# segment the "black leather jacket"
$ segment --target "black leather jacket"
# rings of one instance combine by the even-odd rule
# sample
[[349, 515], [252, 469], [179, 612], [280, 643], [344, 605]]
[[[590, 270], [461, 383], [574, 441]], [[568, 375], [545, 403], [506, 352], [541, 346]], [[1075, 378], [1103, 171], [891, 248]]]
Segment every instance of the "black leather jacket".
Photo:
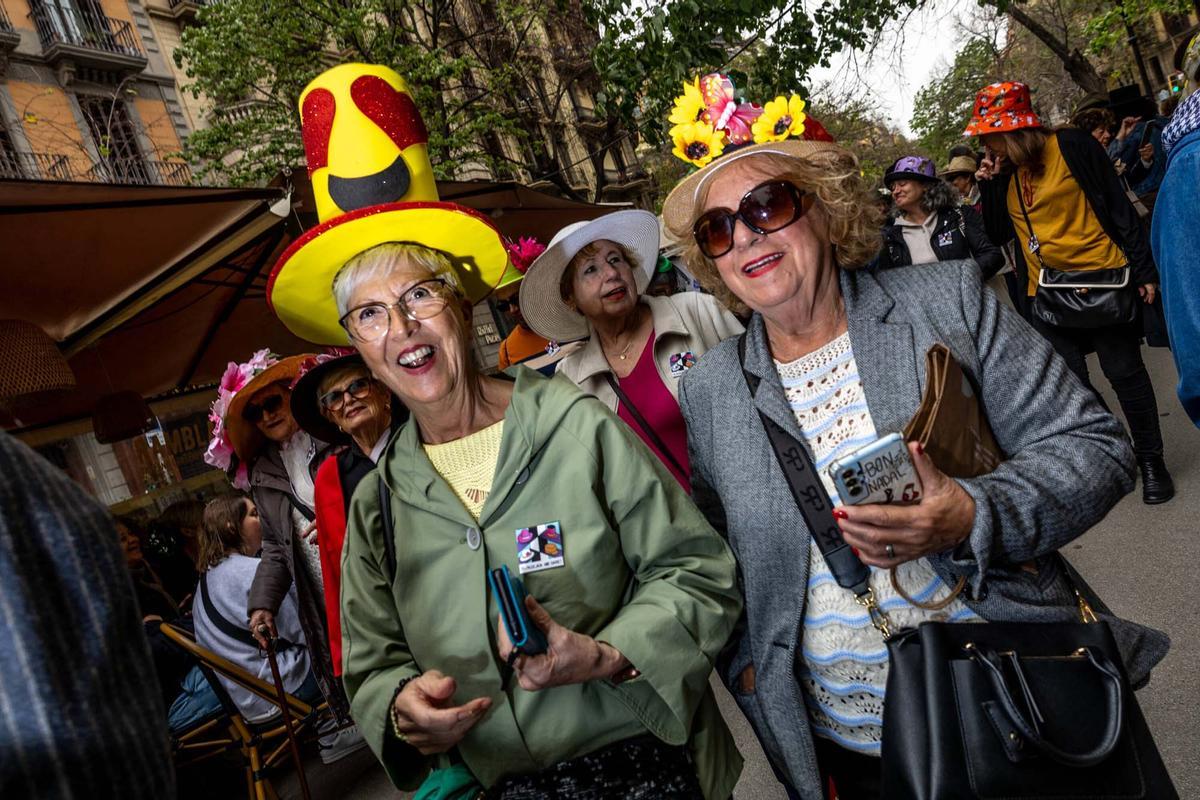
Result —
[[[960, 206], [938, 210], [938, 222], [930, 238], [930, 244], [939, 261], [970, 259], [976, 260], [985, 280], [998, 273], [1004, 264], [1003, 252], [990, 241], [985, 231], [982, 217], [970, 206]], [[880, 269], [912, 265], [912, 258], [900, 225], [893, 219], [883, 229], [883, 246], [877, 264]]]

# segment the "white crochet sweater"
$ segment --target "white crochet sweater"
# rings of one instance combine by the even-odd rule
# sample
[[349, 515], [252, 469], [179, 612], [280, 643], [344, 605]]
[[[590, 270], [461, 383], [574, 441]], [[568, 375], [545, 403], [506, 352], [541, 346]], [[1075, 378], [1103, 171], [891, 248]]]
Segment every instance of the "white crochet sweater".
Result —
[[[851, 593], [837, 585], [815, 543], [811, 547], [803, 632], [801, 674], [813, 732], [851, 750], [872, 755], [880, 754], [882, 715], [888, 665], [885, 644]], [[865, 398], [847, 332], [816, 351], [787, 364], [775, 362], [785, 393], [812, 455], [821, 480], [836, 505], [842, 504], [826, 471], [829, 464], [878, 438]], [[966, 621], [979, 619], [958, 598], [939, 612], [914, 607], [896, 593], [886, 570], [872, 569], [871, 583], [876, 597], [895, 627], [906, 627], [930, 620]], [[943, 598], [950, 592], [924, 558], [899, 566], [897, 578], [908, 595], [922, 603]]]

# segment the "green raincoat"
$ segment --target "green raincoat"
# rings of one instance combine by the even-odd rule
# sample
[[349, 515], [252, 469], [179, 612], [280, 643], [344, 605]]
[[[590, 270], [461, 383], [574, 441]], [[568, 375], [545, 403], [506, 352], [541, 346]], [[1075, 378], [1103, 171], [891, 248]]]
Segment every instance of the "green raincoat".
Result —
[[[547, 379], [519, 365], [508, 372], [517, 379], [505, 423], [494, 483], [477, 524], [423, 454], [415, 422], [406, 423], [383, 454], [378, 466], [390, 487], [397, 562], [396, 579], [388, 581], [375, 475], [361, 482], [352, 503], [342, 565], [343, 678], [356, 722], [397, 787], [412, 790], [434, 763], [390, 734], [389, 707], [399, 680], [435, 669], [457, 680], [456, 705], [486, 695], [494, 704], [457, 747], [465, 763], [486, 787], [507, 775], [528, 773], [647, 732], [672, 745], [688, 743], [707, 799], [726, 800], [734, 788], [743, 763], [707, 683], [716, 655], [729, 636], [741, 609], [732, 554], [672, 477], [619, 418], [564, 378]], [[496, 653], [497, 606], [487, 586], [487, 571], [506, 564], [558, 623], [613, 645], [641, 671], [641, 676], [616, 686], [602, 680], [532, 692], [522, 690]], [[549, 523], [560, 524], [563, 566], [519, 574], [517, 534], [520, 530]]]

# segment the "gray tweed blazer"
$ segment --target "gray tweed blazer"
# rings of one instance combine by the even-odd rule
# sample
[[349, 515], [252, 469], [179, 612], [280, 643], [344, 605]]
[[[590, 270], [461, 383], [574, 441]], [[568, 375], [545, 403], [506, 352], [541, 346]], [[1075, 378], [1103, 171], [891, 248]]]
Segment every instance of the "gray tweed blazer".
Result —
[[[924, 352], [934, 343], [944, 343], [979, 388], [981, 402], [1007, 460], [990, 475], [959, 481], [976, 502], [975, 527], [962, 547], [930, 558], [936, 571], [949, 586], [965, 575], [970, 588], [963, 598], [972, 610], [991, 621], [1067, 621], [1078, 619], [1071, 586], [1053, 553], [1097, 523], [1134, 485], [1134, 458], [1123, 428], [1070, 371], [1045, 340], [983, 286], [974, 261], [943, 262], [880, 272], [842, 272], [841, 283], [852, 346], [869, 409], [879, 434], [901, 431], [919, 404], [925, 380]], [[719, 672], [753, 726], [777, 772], [805, 798], [822, 797], [804, 698], [792, 671], [801, 643], [811, 535], [793, 500], [760, 421], [758, 409], [803, 442], [773, 364], [761, 317], [756, 314], [748, 327], [746, 369], [762, 379], [753, 402], [738, 362], [736, 336], [709, 350], [683, 378], [679, 399], [688, 426], [695, 501], [729, 542], [738, 561], [745, 602], [745, 615], [718, 663]], [[1085, 585], [1080, 587], [1112, 629], [1134, 685], [1143, 684], [1170, 644], [1166, 634], [1113, 616]], [[756, 690], [749, 695], [739, 693], [736, 678], [749, 664], [756, 666]]]

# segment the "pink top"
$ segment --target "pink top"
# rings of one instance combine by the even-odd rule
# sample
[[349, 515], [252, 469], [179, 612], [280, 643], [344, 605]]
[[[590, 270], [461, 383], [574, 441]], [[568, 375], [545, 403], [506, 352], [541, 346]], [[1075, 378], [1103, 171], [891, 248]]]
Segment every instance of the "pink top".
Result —
[[676, 399], [662, 381], [655, 362], [653, 350], [656, 338], [653, 329], [632, 373], [619, 380], [619, 384], [632, 403], [666, 446], [676, 461], [684, 469], [682, 473], [674, 467], [622, 402], [618, 404], [618, 415], [639, 436], [686, 490], [690, 493], [690, 468], [687, 449], [686, 425]]

